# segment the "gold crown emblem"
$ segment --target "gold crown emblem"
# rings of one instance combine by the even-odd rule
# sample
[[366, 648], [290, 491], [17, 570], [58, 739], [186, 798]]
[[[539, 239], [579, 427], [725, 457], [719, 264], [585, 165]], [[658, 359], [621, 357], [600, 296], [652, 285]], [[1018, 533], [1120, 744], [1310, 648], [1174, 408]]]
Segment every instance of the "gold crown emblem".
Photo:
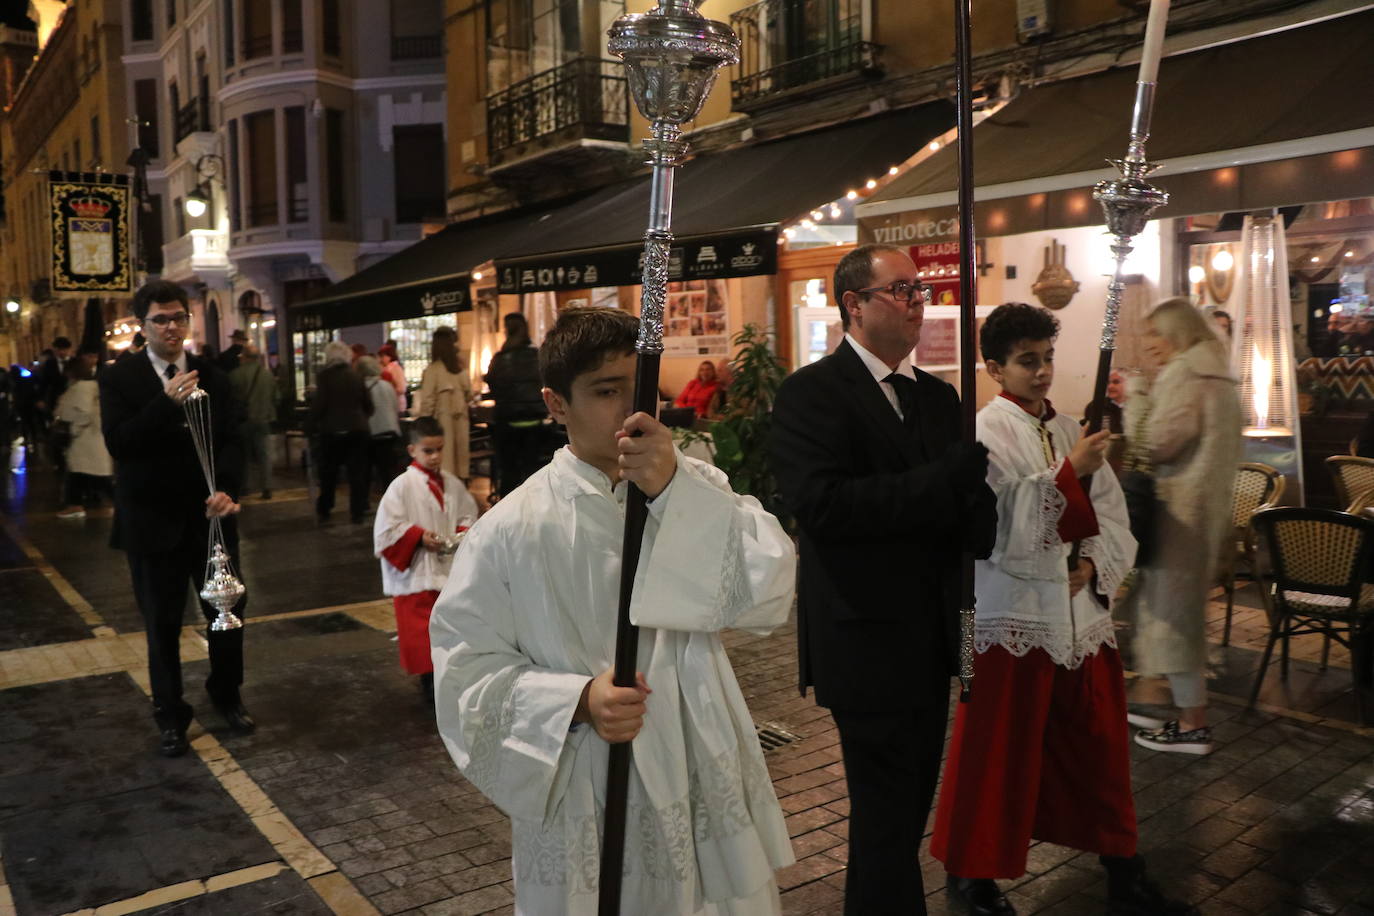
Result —
[[71, 209], [78, 217], [91, 219], [104, 217], [112, 207], [108, 201], [93, 197], [82, 197], [69, 200], [69, 205]]

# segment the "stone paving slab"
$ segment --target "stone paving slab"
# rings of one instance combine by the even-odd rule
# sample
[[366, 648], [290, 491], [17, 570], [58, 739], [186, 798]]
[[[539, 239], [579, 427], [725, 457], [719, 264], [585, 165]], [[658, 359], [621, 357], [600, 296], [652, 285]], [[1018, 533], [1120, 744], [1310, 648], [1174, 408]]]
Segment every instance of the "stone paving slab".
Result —
[[163, 886], [276, 860], [278, 854], [195, 755], [169, 760], [156, 756], [146, 697], [124, 674], [65, 680], [0, 691], [0, 850], [11, 893], [19, 914], [56, 914], [126, 899]]
[[138, 916], [226, 916], [230, 914], [268, 914], [272, 916], [329, 916], [334, 912], [319, 896], [303, 878], [293, 872], [287, 871], [269, 878], [186, 899], [136, 911]]
[[21, 648], [86, 639], [92, 634], [89, 627], [36, 568], [12, 566], [0, 569], [0, 608], [4, 608], [5, 624], [0, 629], [0, 652]]

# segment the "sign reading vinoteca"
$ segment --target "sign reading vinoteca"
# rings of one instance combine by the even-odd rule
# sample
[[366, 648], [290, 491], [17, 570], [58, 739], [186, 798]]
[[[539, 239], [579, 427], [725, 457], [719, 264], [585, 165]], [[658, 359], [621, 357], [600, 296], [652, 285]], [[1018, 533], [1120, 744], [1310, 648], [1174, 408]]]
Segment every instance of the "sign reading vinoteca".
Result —
[[53, 252], [52, 287], [56, 291], [85, 292], [91, 291], [130, 292], [132, 288], [129, 209], [130, 195], [127, 176], [102, 173], [73, 173], [52, 170], [49, 174], [50, 214]]

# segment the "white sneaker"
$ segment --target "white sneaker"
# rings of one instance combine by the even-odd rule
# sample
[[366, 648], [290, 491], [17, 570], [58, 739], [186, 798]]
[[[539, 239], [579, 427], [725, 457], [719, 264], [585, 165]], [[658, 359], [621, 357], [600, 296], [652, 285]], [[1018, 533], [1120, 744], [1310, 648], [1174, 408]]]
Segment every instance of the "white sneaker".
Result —
[[1159, 751], [1200, 755], [1209, 755], [1213, 750], [1210, 726], [1188, 731], [1180, 731], [1178, 720], [1171, 720], [1159, 729], [1149, 730], [1143, 729], [1135, 734], [1134, 741], [1140, 746]]
[[1127, 715], [1127, 720], [1130, 725], [1140, 729], [1148, 729], [1152, 730], [1162, 728], [1167, 724], [1167, 720], [1136, 711], [1132, 710], [1128, 708]]

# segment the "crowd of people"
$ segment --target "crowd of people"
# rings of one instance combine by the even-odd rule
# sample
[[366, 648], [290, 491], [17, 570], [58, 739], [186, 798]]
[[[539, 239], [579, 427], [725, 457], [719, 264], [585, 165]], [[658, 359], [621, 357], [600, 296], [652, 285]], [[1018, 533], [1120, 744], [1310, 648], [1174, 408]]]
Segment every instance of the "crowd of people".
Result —
[[[842, 258], [833, 282], [845, 338], [832, 354], [788, 376], [776, 396], [769, 456], [794, 533], [710, 464], [683, 456], [657, 417], [631, 412], [637, 320], [619, 309], [566, 308], [537, 349], [520, 314], [505, 316], [505, 342], [488, 367], [498, 500], [482, 517], [467, 485], [473, 389], [454, 329], [437, 329], [417, 391], [409, 392], [393, 342], [373, 353], [337, 340], [327, 345], [308, 408], [319, 482], [316, 516], [329, 520], [340, 466], [348, 470], [350, 519], [366, 518], [372, 481], [386, 486], [373, 523], [373, 549], [396, 616], [400, 662], [433, 701], [439, 731], [461, 772], [511, 818], [517, 907], [534, 913], [594, 910], [609, 746], [634, 740], [628, 806], [635, 829], [622, 880], [627, 912], [779, 913], [775, 870], [795, 860], [750, 717], [718, 634], [728, 626], [767, 634], [797, 612], [799, 684], [837, 724], [850, 799], [845, 913], [925, 912], [918, 848], [933, 808], [932, 854], [946, 867], [948, 891], [973, 914], [1015, 914], [997, 882], [1022, 875], [1033, 840], [1095, 853], [1105, 870], [1108, 914], [1195, 913], [1149, 875], [1139, 851], [1128, 746], [1200, 756], [1213, 750], [1206, 709], [1204, 614], [1208, 584], [1229, 520], [1229, 473], [1239, 459], [1240, 410], [1220, 328], [1184, 299], [1164, 300], [1147, 315], [1145, 342], [1154, 383], [1115, 372], [1090, 434], [1051, 402], [1058, 322], [1047, 309], [1009, 302], [988, 315], [978, 342], [988, 375], [1002, 390], [977, 416], [976, 441], [965, 441], [955, 389], [912, 365], [927, 293], [904, 249], [866, 244]], [[180, 286], [153, 281], [134, 297], [147, 351], [103, 367], [59, 339], [38, 391], [71, 433], [63, 455], [73, 506], [107, 486], [115, 462], [113, 544], [125, 551], [147, 634], [154, 714], [163, 755], [184, 755], [191, 708], [184, 698], [177, 644], [186, 585], [202, 582], [207, 518], [219, 517], [236, 563], [238, 493], [273, 491], [268, 436], [278, 407], [272, 373], [246, 338], [213, 360], [186, 351], [189, 307]], [[631, 483], [649, 499], [630, 617], [642, 630], [635, 683], [612, 679], [624, 500]], [[209, 698], [234, 731], [256, 727], [241, 699], [242, 630], [210, 634]], [[974, 692], [957, 710], [937, 803], [953, 676], [959, 672], [961, 556], [975, 555]], [[208, 499], [179, 407], [196, 387], [212, 399], [217, 480]], [[725, 388], [708, 360], [675, 401], [701, 418], [718, 413]], [[1114, 620], [1130, 618], [1136, 688], [1166, 686], [1174, 712], [1127, 688]], [[1153, 482], [1147, 525], [1117, 475], [1147, 474]], [[549, 421], [566, 430], [568, 445], [541, 461]]]

